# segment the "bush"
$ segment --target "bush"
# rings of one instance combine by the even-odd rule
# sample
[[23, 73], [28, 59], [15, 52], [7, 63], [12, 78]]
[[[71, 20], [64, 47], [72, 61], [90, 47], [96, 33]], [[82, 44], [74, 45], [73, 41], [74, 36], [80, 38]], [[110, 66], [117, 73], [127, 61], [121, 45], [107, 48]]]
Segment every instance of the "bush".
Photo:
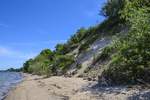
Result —
[[[108, 65], [108, 69], [103, 72], [102, 76], [103, 76], [108, 80], [110, 80], [111, 84], [119, 84], [117, 85], [124, 84], [135, 84], [139, 82], [138, 80], [141, 80], [145, 82], [149, 82], [150, 84], [150, 77], [149, 79], [150, 71], [150, 38], [149, 40], [150, 34], [150, 22], [149, 6], [145, 5], [144, 7], [144, 4], [147, 3], [143, 0], [132, 0], [134, 1], [130, 1], [126, 2], [126, 4], [124, 10], [122, 11], [122, 15], [129, 23], [131, 27], [130, 26], [129, 32], [126, 36], [117, 41], [114, 47], [116, 47], [117, 51], [117, 52], [115, 56], [114, 55], [109, 66]], [[144, 3], [143, 6], [141, 6], [142, 4], [140, 3]]]
[[74, 61], [74, 57], [73, 56], [63, 55], [58, 55], [55, 57], [54, 64], [52, 64], [56, 67], [57, 65], [57, 70], [62, 71], [60, 72], [65, 73], [70, 67], [73, 63]]
[[114, 54], [115, 50], [115, 48], [111, 45], [109, 46], [108, 46], [103, 49], [102, 49], [101, 53], [94, 58], [93, 63], [94, 64], [95, 64], [100, 61], [104, 61], [110, 59], [112, 54]]
[[38, 56], [33, 59], [30, 59], [24, 63], [23, 68], [23, 72], [35, 74], [42, 75], [49, 75], [50, 71], [49, 65], [51, 64], [52, 60], [54, 55], [52, 51], [48, 49], [46, 49], [42, 51], [41, 52]]

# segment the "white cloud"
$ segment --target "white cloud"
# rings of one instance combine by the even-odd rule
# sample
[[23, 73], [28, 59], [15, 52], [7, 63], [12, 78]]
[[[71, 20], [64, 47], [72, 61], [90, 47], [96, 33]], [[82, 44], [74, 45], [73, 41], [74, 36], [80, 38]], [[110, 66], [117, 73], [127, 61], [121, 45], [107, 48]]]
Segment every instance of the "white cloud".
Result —
[[15, 50], [5, 47], [2, 47], [1, 45], [0, 50], [0, 57], [10, 58], [14, 59], [12, 58], [24, 59], [28, 59], [36, 56], [38, 54], [34, 53], [30, 52], [32, 53], [26, 53]]
[[10, 67], [12, 67], [16, 68], [17, 66], [17, 68], [21, 67], [24, 62], [29, 59], [34, 57], [39, 53], [37, 52], [38, 53], [28, 52], [22, 52], [15, 50], [5, 47], [0, 46], [0, 62], [1, 60], [0, 65], [0, 69], [6, 69]]
[[7, 55], [11, 55], [13, 53], [11, 51], [4, 47], [0, 47], [0, 56]]
[[[5, 47], [3, 43], [3, 45], [0, 45], [0, 59], [1, 61], [0, 66], [15, 66], [19, 67], [22, 66], [23, 63], [27, 60], [31, 58], [33, 58], [39, 54], [39, 51], [36, 50], [36, 52], [33, 50], [32, 52], [32, 48], [34, 47], [38, 47], [40, 45], [45, 45], [45, 46], [53, 44], [54, 45], [56, 45], [58, 43], [64, 43], [67, 41], [65, 40], [53, 40], [49, 41], [42, 41], [38, 42], [40, 41], [36, 42], [37, 41], [31, 42], [20, 42], [16, 43], [18, 42], [9, 43], [9, 46], [7, 43], [7, 47], [5, 44]], [[22, 46], [25, 48], [25, 47], [29, 48], [32, 47], [30, 51], [14, 49], [14, 48], [19, 47]], [[51, 49], [53, 50], [53, 46]]]

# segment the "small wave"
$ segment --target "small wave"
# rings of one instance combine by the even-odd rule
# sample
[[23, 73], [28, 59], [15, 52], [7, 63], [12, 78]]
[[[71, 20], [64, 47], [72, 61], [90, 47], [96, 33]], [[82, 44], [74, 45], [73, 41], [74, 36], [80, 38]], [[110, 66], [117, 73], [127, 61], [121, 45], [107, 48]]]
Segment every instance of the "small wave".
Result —
[[21, 73], [7, 72], [0, 72], [0, 100], [3, 100], [5, 96], [6, 96], [10, 89], [17, 85], [20, 81], [21, 82], [23, 77]]

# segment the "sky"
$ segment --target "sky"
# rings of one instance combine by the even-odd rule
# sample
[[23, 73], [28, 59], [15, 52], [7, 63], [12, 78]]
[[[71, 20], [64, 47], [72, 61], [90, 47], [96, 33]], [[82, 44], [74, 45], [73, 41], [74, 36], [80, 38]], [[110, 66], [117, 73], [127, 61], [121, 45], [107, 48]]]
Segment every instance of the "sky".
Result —
[[23, 64], [27, 59], [35, 57], [42, 50], [48, 48], [54, 50], [56, 44], [59, 43], [63, 43], [73, 34], [81, 27], [83, 27], [87, 28], [90, 26], [95, 25], [99, 23], [104, 20], [104, 17], [99, 15], [100, 8], [103, 6], [106, 1], [107, 0], [0, 0], [0, 70], [6, 69], [12, 67], [17, 68], [22, 67]]

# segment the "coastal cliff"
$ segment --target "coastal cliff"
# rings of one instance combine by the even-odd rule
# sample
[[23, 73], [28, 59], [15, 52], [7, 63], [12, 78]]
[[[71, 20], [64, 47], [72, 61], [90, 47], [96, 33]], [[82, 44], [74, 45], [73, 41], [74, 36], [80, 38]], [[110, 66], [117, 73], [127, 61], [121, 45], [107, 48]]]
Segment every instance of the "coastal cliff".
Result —
[[[40, 92], [44, 90], [36, 86], [41, 85], [45, 89], [49, 89], [47, 86], [52, 86], [54, 83], [54, 87], [59, 89], [56, 91], [52, 88], [46, 91], [53, 91], [55, 95], [59, 95], [59, 99], [62, 98], [66, 98], [63, 100], [83, 100], [79, 96], [88, 97], [83, 99], [86, 100], [110, 100], [110, 97], [114, 98], [114, 100], [142, 100], [149, 100], [149, 89], [150, 77], [149, 79], [150, 71], [150, 12], [150, 5], [149, 1], [145, 0], [109, 0], [102, 9], [101, 13], [106, 17], [103, 22], [91, 27], [87, 28], [81, 28], [73, 35], [70, 38], [66, 43], [62, 44], [57, 44], [55, 50], [45, 49], [38, 55], [34, 58], [30, 59], [26, 61], [21, 69], [21, 71], [35, 75], [44, 75], [49, 79], [43, 79], [38, 81], [34, 79], [30, 84], [36, 85], [34, 89], [38, 88]], [[29, 89], [33, 87], [25, 86], [25, 89]], [[72, 99], [73, 96], [79, 97], [76, 99]], [[44, 82], [50, 80], [50, 83]], [[73, 86], [70, 91], [70, 85]], [[63, 91], [63, 87], [68, 89], [64, 90]], [[47, 97], [48, 94], [43, 94]], [[78, 82], [80, 87], [77, 86]], [[24, 90], [20, 91], [28, 92]], [[34, 100], [33, 98], [28, 100]], [[86, 88], [81, 89], [85, 86]], [[63, 94], [62, 91], [65, 93], [67, 94]], [[27, 100], [26, 98], [22, 100]], [[75, 86], [75, 91], [74, 88], [74, 84]], [[51, 92], [46, 92], [50, 93], [51, 96]], [[63, 85], [65, 86], [58, 86]]]

